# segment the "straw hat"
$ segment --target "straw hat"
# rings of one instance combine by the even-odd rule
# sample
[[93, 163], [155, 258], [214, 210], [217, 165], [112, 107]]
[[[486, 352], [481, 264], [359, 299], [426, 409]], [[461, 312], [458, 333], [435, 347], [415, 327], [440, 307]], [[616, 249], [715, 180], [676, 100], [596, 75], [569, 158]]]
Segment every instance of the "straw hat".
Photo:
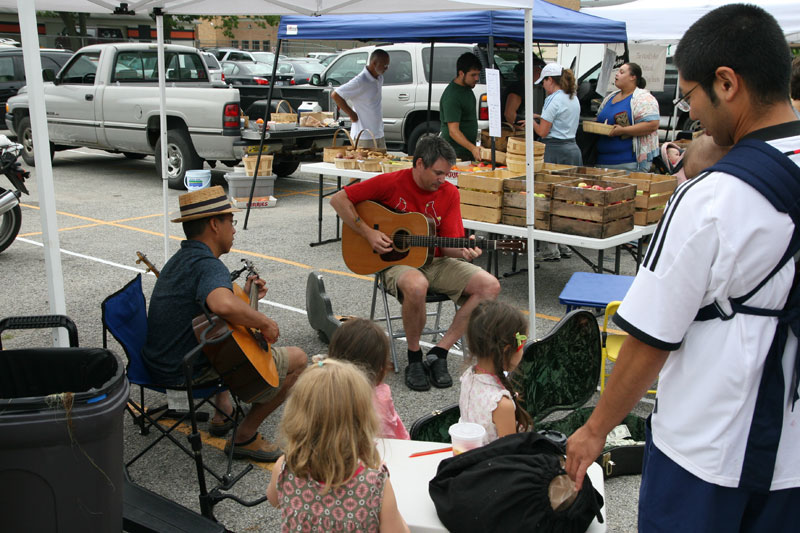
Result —
[[182, 222], [224, 214], [237, 212], [241, 211], [232, 205], [221, 186], [213, 186], [179, 195], [180, 217], [172, 220], [172, 222]]

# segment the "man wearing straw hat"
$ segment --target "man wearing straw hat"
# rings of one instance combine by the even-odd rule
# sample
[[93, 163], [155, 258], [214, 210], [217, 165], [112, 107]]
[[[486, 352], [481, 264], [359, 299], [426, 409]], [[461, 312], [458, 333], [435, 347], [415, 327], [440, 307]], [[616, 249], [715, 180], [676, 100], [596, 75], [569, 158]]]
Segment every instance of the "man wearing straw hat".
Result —
[[[367, 136], [371, 133], [377, 148], [386, 148], [382, 115], [382, 97], [383, 75], [389, 67], [390, 59], [389, 55], [384, 49], [375, 49], [370, 55], [368, 64], [361, 73], [334, 91], [332, 97], [338, 107], [348, 115], [352, 121], [351, 130], [351, 136], [355, 139], [362, 131], [367, 130]], [[366, 146], [370, 146], [368, 137], [364, 137]], [[348, 100], [352, 103], [352, 107], [348, 104]]]
[[[240, 211], [231, 205], [222, 187], [213, 186], [179, 196], [180, 216], [171, 222], [181, 222], [187, 239], [181, 242], [181, 248], [164, 266], [153, 290], [148, 315], [148, 338], [142, 354], [154, 382], [167, 385], [183, 385], [184, 381], [181, 366], [183, 357], [198, 344], [192, 328], [192, 319], [204, 312], [201, 304], [228, 322], [257, 329], [270, 344], [280, 381], [279, 388], [267, 387], [255, 400], [226, 447], [226, 453], [232, 444], [234, 457], [273, 462], [283, 453], [259, 434], [258, 427], [284, 400], [287, 393], [307, 364], [307, 356], [299, 347], [274, 347], [280, 333], [277, 323], [234, 295], [229, 270], [218, 257], [230, 251], [236, 231], [233, 212]], [[217, 395], [217, 411], [210, 423], [209, 432], [216, 436], [224, 437], [233, 425], [223, 417], [222, 412], [233, 413], [231, 396], [226, 392]], [[218, 375], [204, 355], [195, 365], [193, 383], [202, 383], [216, 379]], [[259, 299], [264, 297], [267, 291], [264, 280], [251, 275], [243, 289], [248, 293], [252, 282], [259, 287]]]

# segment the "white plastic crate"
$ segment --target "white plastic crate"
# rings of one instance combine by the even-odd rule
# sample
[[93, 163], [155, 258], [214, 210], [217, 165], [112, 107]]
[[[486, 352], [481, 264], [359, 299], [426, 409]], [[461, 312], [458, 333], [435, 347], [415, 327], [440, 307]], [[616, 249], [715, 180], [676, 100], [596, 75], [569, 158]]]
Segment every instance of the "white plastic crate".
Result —
[[[226, 174], [225, 177], [229, 187], [228, 192], [230, 197], [237, 198], [247, 198], [250, 194], [250, 189], [253, 177], [246, 175], [244, 169], [238, 170]], [[256, 183], [253, 198], [264, 197], [268, 197], [274, 194], [274, 186], [276, 175], [271, 175], [267, 176], [257, 176]]]

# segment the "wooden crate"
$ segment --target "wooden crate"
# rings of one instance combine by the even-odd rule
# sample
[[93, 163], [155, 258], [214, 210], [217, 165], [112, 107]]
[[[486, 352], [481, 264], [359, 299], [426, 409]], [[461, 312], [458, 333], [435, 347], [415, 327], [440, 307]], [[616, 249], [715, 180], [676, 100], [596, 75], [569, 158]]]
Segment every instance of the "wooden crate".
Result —
[[255, 154], [249, 154], [241, 158], [248, 176], [253, 176], [255, 171], [256, 161], [260, 158], [258, 173], [259, 176], [265, 176], [272, 175], [273, 158], [274, 156], [270, 154], [263, 154], [259, 157]]
[[[580, 179], [569, 182], [553, 184], [551, 211], [551, 230], [566, 233], [597, 238], [603, 238], [618, 234], [633, 228], [633, 217], [635, 209], [634, 199], [636, 192], [635, 186], [627, 183], [597, 180]], [[576, 186], [583, 181], [590, 188], [583, 188]], [[603, 187], [603, 191], [591, 189], [594, 185]], [[604, 189], [611, 186], [611, 190]]]
[[461, 172], [458, 176], [458, 185], [459, 189], [469, 189], [492, 192], [502, 192], [504, 180], [520, 176], [520, 174], [503, 169], [492, 170], [477, 172]]
[[503, 193], [499, 192], [491, 192], [479, 191], [468, 189], [463, 189], [459, 191], [460, 193], [460, 199], [462, 206], [466, 204], [485, 207], [498, 208], [503, 206]]
[[637, 209], [634, 213], [634, 225], [644, 226], [654, 224], [658, 222], [663, 214], [665, 208], [658, 208], [646, 210], [641, 210]]
[[558, 164], [554, 163], [550, 163], [544, 162], [542, 168], [542, 172], [546, 172], [558, 170], [567, 171], [577, 168], [575, 165]]
[[[557, 183], [569, 182], [573, 181], [573, 177], [546, 173], [536, 173], [534, 176], [534, 193], [539, 194], [543, 194], [550, 199], [552, 193], [552, 184]], [[504, 181], [504, 191], [508, 192], [521, 191], [526, 191], [526, 177], [522, 176], [520, 177], [508, 179]]]
[[622, 181], [628, 182], [637, 186], [637, 195], [635, 199], [636, 212], [634, 216], [636, 225], [648, 225], [658, 222], [664, 210], [666, 204], [677, 186], [677, 179], [673, 176], [636, 172], [628, 175], [623, 178], [616, 178]]
[[604, 223], [575, 219], [552, 214], [550, 218], [550, 229], [551, 231], [601, 239], [617, 235], [633, 229], [634, 223], [633, 216], [623, 218]]
[[469, 220], [481, 221], [491, 223], [499, 223], [502, 218], [502, 208], [493, 208], [478, 206], [467, 204], [461, 204], [461, 210], [462, 218]]
[[[495, 164], [506, 164], [506, 152], [497, 150], [495, 150]], [[480, 147], [481, 153], [481, 160], [492, 162], [491, 153], [491, 148], [487, 148], [483, 146]]]
[[572, 167], [574, 168], [563, 170], [558, 170], [552, 171], [552, 173], [567, 176], [573, 176], [583, 178], [596, 179], [600, 179], [608, 177], [623, 176], [627, 174], [627, 172], [623, 170], [592, 167]]

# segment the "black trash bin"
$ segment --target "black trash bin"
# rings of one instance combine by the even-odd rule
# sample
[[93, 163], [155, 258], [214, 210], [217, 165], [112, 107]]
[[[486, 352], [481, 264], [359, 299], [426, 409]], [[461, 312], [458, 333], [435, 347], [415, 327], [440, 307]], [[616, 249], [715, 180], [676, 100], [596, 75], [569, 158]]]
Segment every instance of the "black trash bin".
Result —
[[122, 493], [123, 411], [129, 388], [122, 361], [113, 353], [105, 349], [72, 347], [10, 350], [0, 351], [0, 518], [2, 531], [71, 532], [120, 532], [122, 528]]

